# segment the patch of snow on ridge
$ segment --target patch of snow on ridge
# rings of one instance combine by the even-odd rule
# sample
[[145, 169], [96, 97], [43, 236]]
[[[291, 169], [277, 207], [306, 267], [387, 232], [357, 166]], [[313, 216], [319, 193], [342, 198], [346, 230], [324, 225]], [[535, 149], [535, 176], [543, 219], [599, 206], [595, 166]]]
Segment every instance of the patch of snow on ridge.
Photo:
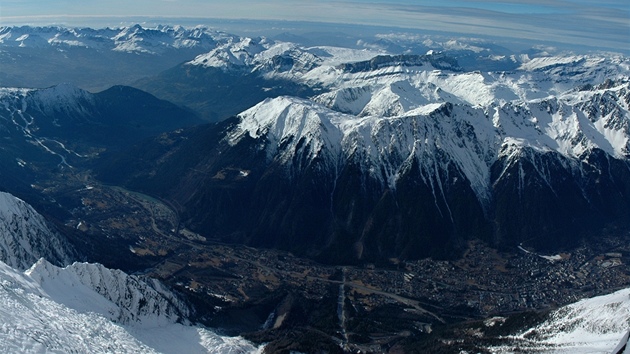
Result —
[[518, 69], [530, 71], [537, 70], [547, 68], [553, 66], [557, 66], [569, 64], [576, 63], [586, 60], [586, 56], [544, 56], [542, 57], [534, 58], [522, 64]]
[[378, 55], [387, 54], [386, 52], [381, 50], [356, 49], [327, 46], [316, 46], [312, 47], [306, 48], [307, 51], [323, 59], [323, 65], [336, 66], [345, 63], [350, 63], [368, 60]]
[[549, 319], [537, 326], [514, 336], [508, 338], [513, 344], [489, 348], [494, 353], [511, 353], [518, 347], [523, 352], [548, 353], [610, 353], [630, 327], [630, 289], [624, 289], [611, 294], [587, 299], [565, 306], [551, 313]]
[[303, 146], [309, 148], [306, 152], [312, 161], [321, 152], [329, 153], [331, 157], [340, 155], [339, 146], [342, 135], [338, 127], [338, 122], [347, 119], [353, 119], [353, 117], [329, 110], [325, 107], [311, 101], [287, 96], [283, 96], [273, 99], [267, 99], [239, 115], [241, 122], [228, 138], [231, 145], [236, 144], [246, 135], [256, 139], [264, 135], [268, 141], [267, 152], [269, 158], [273, 158], [276, 153], [281, 153], [278, 158], [282, 161], [289, 162], [299, 147]]
[[313, 98], [313, 100], [336, 111], [349, 114], [359, 115], [372, 99], [372, 89], [368, 86], [361, 87], [348, 87], [328, 92], [320, 95]]

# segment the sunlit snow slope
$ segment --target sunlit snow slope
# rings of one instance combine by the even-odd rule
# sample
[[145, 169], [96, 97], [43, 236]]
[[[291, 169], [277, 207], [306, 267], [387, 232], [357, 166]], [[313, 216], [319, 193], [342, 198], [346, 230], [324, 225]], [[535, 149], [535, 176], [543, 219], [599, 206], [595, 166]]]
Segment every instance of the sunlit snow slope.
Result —
[[507, 339], [511, 344], [490, 348], [493, 353], [511, 353], [515, 351], [529, 353], [610, 353], [630, 328], [630, 289], [624, 289], [611, 294], [583, 300], [561, 308], [551, 313], [549, 319], [537, 326]]
[[111, 271], [99, 265], [77, 263], [65, 268], [59, 268], [48, 263], [43, 259], [23, 274], [0, 261], [0, 352], [40, 353], [47, 352], [81, 353], [256, 353], [259, 349], [240, 338], [222, 337], [208, 330], [175, 322], [176, 317], [172, 313], [174, 306], [167, 295], [159, 293], [147, 283], [118, 271]]

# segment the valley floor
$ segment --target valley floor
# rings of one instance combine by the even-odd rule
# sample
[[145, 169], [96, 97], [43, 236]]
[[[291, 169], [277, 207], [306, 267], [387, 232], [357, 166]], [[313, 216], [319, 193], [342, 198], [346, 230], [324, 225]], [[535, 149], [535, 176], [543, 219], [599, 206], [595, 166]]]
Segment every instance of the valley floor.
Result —
[[[101, 255], [96, 261], [127, 266], [131, 270], [160, 279], [186, 294], [201, 308], [198, 320], [232, 334], [245, 334], [254, 341], [283, 343], [288, 332], [298, 331], [303, 343], [318, 336], [332, 348], [374, 351], [405, 347], [415, 342], [431, 341], [445, 328], [489, 317], [548, 310], [584, 298], [607, 293], [630, 285], [629, 235], [615, 238], [613, 229], [596, 247], [589, 245], [554, 255], [540, 255], [525, 245], [510, 251], [497, 251], [478, 241], [471, 241], [463, 257], [455, 262], [427, 259], [414, 261], [391, 259], [388, 264], [337, 267], [322, 265], [286, 252], [219, 243], [186, 229], [172, 207], [162, 201], [117, 187], [106, 186], [76, 178], [74, 188], [48, 189], [50, 196], [62, 202], [81, 200], [81, 206], [72, 209], [73, 219], [66, 224], [90, 239], [120, 244], [122, 255]], [[297, 345], [294, 349], [302, 350], [310, 348]]]

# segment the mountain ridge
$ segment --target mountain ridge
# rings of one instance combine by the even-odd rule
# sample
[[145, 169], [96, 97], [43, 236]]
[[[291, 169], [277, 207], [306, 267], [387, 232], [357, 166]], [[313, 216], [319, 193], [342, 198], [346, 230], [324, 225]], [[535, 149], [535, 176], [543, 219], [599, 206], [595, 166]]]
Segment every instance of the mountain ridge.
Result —
[[[219, 141], [188, 167], [200, 172], [174, 176], [165, 169], [177, 169], [174, 164], [154, 165], [149, 179], [139, 171], [116, 181], [160, 195], [182, 206], [182, 215], [196, 231], [223, 240], [293, 250], [314, 250], [309, 256], [359, 260], [386, 257], [427, 257], [435, 250], [443, 257], [455, 255], [469, 237], [480, 238], [503, 248], [527, 241], [531, 246], [552, 249], [574, 245], [593, 232], [609, 224], [628, 226], [623, 214], [630, 211], [628, 188], [630, 139], [629, 80], [622, 69], [614, 80], [597, 81], [610, 67], [626, 65], [624, 61], [582, 58], [549, 61], [511, 73], [454, 72], [416, 66], [404, 67], [396, 60], [366, 71], [348, 72], [337, 66], [319, 66], [306, 72], [294, 71], [294, 79], [305, 83], [323, 70], [332, 70], [318, 82], [329, 91], [309, 99], [285, 96], [267, 99], [228, 121], [206, 130]], [[345, 100], [332, 97], [337, 92], [348, 92], [344, 99], [367, 101], [346, 113], [336, 112]], [[184, 142], [175, 148], [189, 153], [196, 148]], [[587, 67], [567, 79], [563, 73], [576, 70], [575, 65]], [[234, 206], [230, 200], [241, 200], [244, 205]], [[157, 188], [151, 184], [165, 176]], [[612, 209], [605, 199], [616, 201]], [[203, 216], [194, 210], [209, 210]], [[202, 190], [192, 190], [185, 185], [196, 186]], [[238, 185], [243, 191], [231, 192]], [[105, 180], [114, 176], [103, 173]]]

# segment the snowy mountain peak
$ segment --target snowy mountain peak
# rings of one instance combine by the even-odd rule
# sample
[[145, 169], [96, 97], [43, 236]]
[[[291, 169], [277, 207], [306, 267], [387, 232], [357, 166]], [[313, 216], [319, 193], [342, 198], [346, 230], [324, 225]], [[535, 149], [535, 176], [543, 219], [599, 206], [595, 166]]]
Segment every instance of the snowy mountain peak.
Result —
[[[267, 157], [291, 166], [296, 161], [295, 156], [306, 156], [308, 161], [320, 156], [330, 168], [352, 160], [361, 165], [363, 169], [391, 188], [395, 188], [397, 178], [413, 159], [422, 160], [424, 170], [432, 176], [440, 173], [442, 164], [434, 160], [435, 149], [445, 152], [458, 164], [460, 168], [474, 183], [481, 199], [487, 199], [488, 170], [492, 155], [488, 147], [492, 147], [494, 136], [479, 128], [476, 136], [469, 134], [473, 126], [484, 122], [471, 122], [457, 117], [471, 117], [471, 111], [460, 115], [461, 107], [457, 108], [458, 113], [453, 113], [454, 108], [452, 104], [428, 105], [402, 116], [386, 118], [367, 117], [363, 118], [339, 113], [308, 100], [286, 97], [268, 99], [240, 115], [241, 122], [228, 138], [233, 146], [245, 136], [266, 139]], [[470, 120], [487, 120], [482, 111], [475, 111]]]
[[79, 111], [81, 110], [80, 105], [83, 102], [92, 102], [94, 99], [92, 94], [70, 83], [63, 83], [49, 88], [31, 91], [28, 101], [36, 106], [42, 111], [50, 114], [53, 111], [59, 111], [67, 113]]
[[225, 43], [205, 54], [200, 55], [190, 62], [191, 65], [199, 65], [207, 67], [218, 67], [227, 68], [231, 66], [243, 66], [251, 64], [255, 55], [268, 48], [268, 44], [265, 38], [257, 40], [250, 38], [229, 37]]
[[336, 112], [331, 111], [325, 107], [308, 100], [285, 96], [267, 100], [244, 112], [239, 116], [241, 120], [239, 125], [228, 137], [230, 144], [236, 145], [245, 135], [255, 139], [263, 137], [267, 140], [267, 156], [288, 163], [296, 154], [308, 156], [308, 161], [312, 160], [323, 152], [330, 158], [338, 154], [339, 144], [342, 135], [337, 125], [342, 120], [352, 118]]
[[[229, 137], [231, 144], [235, 144], [246, 135], [254, 139], [265, 138], [267, 157], [290, 165], [294, 162], [293, 156], [324, 157], [330, 166], [353, 160], [391, 188], [395, 188], [396, 181], [410, 162], [417, 161], [422, 172], [439, 180], [451, 172], [450, 162], [469, 181], [478, 198], [485, 204], [490, 194], [490, 169], [495, 162], [504, 157], [521, 158], [523, 148], [543, 152], [556, 152], [572, 160], [582, 160], [595, 149], [600, 149], [617, 158], [627, 158], [630, 139], [630, 114], [628, 110], [628, 83], [612, 84], [604, 88], [581, 91], [569, 91], [561, 96], [527, 101], [504, 101], [484, 107], [465, 103], [451, 104], [443, 91], [431, 83], [420, 89], [403, 80], [386, 84], [376, 93], [373, 87], [360, 87], [337, 90], [334, 94], [324, 94], [314, 98], [325, 106], [309, 100], [287, 97], [266, 100], [241, 114], [241, 122]], [[332, 108], [353, 114], [339, 113]]]
[[262, 74], [269, 73], [281, 75], [288, 71], [297, 71], [301, 73], [307, 72], [321, 63], [322, 59], [306, 50], [292, 43], [284, 42], [276, 42], [266, 38], [233, 37], [224, 44], [219, 46], [208, 53], [197, 56], [189, 65], [195, 65], [221, 68], [225, 70], [251, 70]]
[[7, 193], [0, 192], [0, 241], [0, 260], [17, 269], [27, 269], [41, 257], [45, 257], [56, 264], [61, 265], [69, 264], [75, 257], [75, 251], [59, 233], [50, 227], [44, 218], [25, 202]]

